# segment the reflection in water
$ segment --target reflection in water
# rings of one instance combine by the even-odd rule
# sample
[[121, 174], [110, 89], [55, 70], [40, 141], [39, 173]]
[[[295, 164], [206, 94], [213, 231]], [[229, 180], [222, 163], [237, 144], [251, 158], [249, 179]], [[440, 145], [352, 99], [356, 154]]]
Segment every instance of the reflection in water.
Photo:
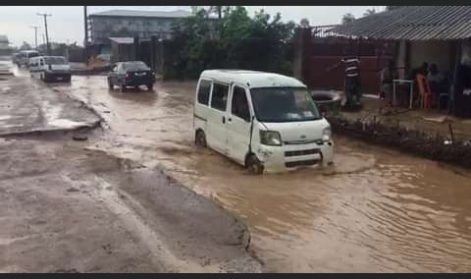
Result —
[[192, 109], [194, 84], [164, 83], [157, 86], [155, 94], [137, 92], [127, 93], [109, 93], [103, 77], [80, 78], [75, 76], [72, 83], [72, 94], [90, 103], [100, 112], [107, 110], [111, 112], [103, 115], [113, 129], [112, 134], [99, 148], [145, 162], [149, 165], [161, 165], [169, 172], [197, 192], [209, 197], [246, 220], [251, 229], [253, 248], [266, 263], [266, 271], [303, 272], [307, 271], [358, 272], [406, 272], [426, 272], [471, 271], [471, 178], [433, 162], [370, 146], [344, 138], [337, 138], [335, 166], [323, 170], [305, 169], [286, 174], [252, 176], [230, 161], [208, 150], [198, 150], [193, 146]]

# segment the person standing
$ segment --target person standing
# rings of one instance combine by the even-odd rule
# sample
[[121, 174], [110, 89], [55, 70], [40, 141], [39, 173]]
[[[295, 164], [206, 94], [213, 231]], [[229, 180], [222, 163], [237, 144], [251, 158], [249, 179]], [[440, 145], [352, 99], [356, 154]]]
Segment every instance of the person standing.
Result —
[[359, 65], [360, 61], [357, 56], [345, 56], [340, 62], [327, 69], [328, 72], [333, 69], [338, 67], [343, 64], [344, 66], [344, 76], [345, 92], [347, 100], [346, 103], [346, 107], [350, 108], [357, 107], [361, 105], [361, 91], [360, 72]]

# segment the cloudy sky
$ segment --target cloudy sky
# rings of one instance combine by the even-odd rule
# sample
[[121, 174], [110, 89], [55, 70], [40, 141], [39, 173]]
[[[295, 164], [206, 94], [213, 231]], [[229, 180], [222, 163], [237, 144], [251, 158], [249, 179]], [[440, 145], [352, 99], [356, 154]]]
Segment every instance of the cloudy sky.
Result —
[[[83, 6], [3, 6], [0, 10], [0, 34], [7, 35], [9, 39], [14, 45], [18, 46], [24, 41], [34, 45], [34, 29], [30, 26], [40, 26], [38, 40], [40, 44], [43, 41], [41, 35], [44, 31], [42, 18], [36, 15], [38, 12], [52, 14], [48, 19], [48, 28], [50, 40], [57, 42], [68, 42], [70, 43], [77, 42], [82, 45], [84, 35], [83, 26]], [[356, 17], [361, 17], [366, 10], [374, 8], [377, 12], [384, 10], [385, 6], [247, 6], [248, 11], [252, 14], [256, 11], [263, 9], [268, 13], [273, 15], [280, 11], [283, 21], [293, 20], [298, 23], [302, 18], [307, 18], [312, 25], [336, 24], [340, 22], [343, 15], [347, 13], [351, 13]], [[89, 13], [104, 11], [112, 9], [122, 9], [168, 11], [179, 9], [186, 10], [190, 10], [190, 6], [89, 6]]]

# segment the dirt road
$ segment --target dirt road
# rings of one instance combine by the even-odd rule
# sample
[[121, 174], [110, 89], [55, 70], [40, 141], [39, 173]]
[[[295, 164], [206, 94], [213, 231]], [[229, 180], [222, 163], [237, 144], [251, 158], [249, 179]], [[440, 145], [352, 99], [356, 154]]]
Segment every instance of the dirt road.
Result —
[[265, 263], [264, 271], [301, 272], [434, 272], [471, 271], [471, 177], [467, 172], [425, 160], [337, 137], [335, 167], [324, 170], [301, 170], [293, 173], [257, 177], [246, 175], [243, 169], [211, 151], [199, 151], [193, 147], [192, 110], [194, 83], [159, 83], [155, 92], [143, 92], [131, 91], [124, 93], [108, 91], [104, 77], [74, 77], [71, 85], [52, 85], [57, 92], [68, 94], [89, 104], [104, 118], [109, 126], [106, 136], [93, 147], [115, 156], [135, 160], [150, 168], [160, 166], [169, 174], [194, 191], [208, 197], [241, 217], [248, 223], [252, 237], [251, 247]]
[[[107, 133], [100, 129], [91, 132], [79, 131], [67, 132], [71, 129], [95, 126], [98, 117], [87, 108], [63, 94], [25, 77], [0, 81], [0, 89], [10, 88], [0, 92], [4, 98], [0, 112], [0, 131], [4, 132], [0, 140], [0, 236], [0, 272], [259, 272], [262, 266], [245, 250], [249, 246], [250, 236], [246, 226], [232, 215], [209, 201], [186, 188], [158, 169], [140, 164], [98, 149], [99, 143], [107, 140]], [[79, 141], [71, 140], [75, 136]]]

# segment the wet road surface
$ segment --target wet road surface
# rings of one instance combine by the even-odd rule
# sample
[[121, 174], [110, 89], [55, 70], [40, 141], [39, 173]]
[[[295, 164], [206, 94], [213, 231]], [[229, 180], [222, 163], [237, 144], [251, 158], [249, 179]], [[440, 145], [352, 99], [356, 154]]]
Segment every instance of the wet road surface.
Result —
[[147, 168], [138, 162], [115, 156], [111, 153], [95, 148], [95, 143], [102, 141], [103, 129], [81, 129], [77, 131], [73, 123], [91, 118], [97, 122], [98, 116], [88, 108], [57, 89], [29, 79], [27, 75], [0, 81], [0, 92], [8, 86], [8, 92], [3, 92], [3, 105], [0, 110], [0, 203], [0, 272], [260, 272], [262, 265], [247, 252], [250, 236], [246, 225], [225, 210], [190, 190], [156, 168]]
[[336, 148], [335, 166], [324, 170], [305, 169], [286, 174], [255, 176], [248, 175], [242, 168], [209, 150], [198, 150], [193, 146], [192, 109], [194, 83], [165, 82], [157, 84], [155, 92], [133, 91], [123, 93], [108, 90], [104, 76], [89, 77], [74, 77], [70, 85], [51, 85], [58, 93], [69, 94], [91, 105], [108, 122], [110, 129], [107, 138], [94, 147], [118, 156], [138, 160], [148, 166], [160, 165], [170, 174], [198, 193], [207, 196], [244, 219], [250, 227], [252, 238], [251, 247], [265, 263], [265, 271], [287, 272], [471, 272], [471, 176], [469, 171], [454, 168], [343, 138], [336, 137]]

